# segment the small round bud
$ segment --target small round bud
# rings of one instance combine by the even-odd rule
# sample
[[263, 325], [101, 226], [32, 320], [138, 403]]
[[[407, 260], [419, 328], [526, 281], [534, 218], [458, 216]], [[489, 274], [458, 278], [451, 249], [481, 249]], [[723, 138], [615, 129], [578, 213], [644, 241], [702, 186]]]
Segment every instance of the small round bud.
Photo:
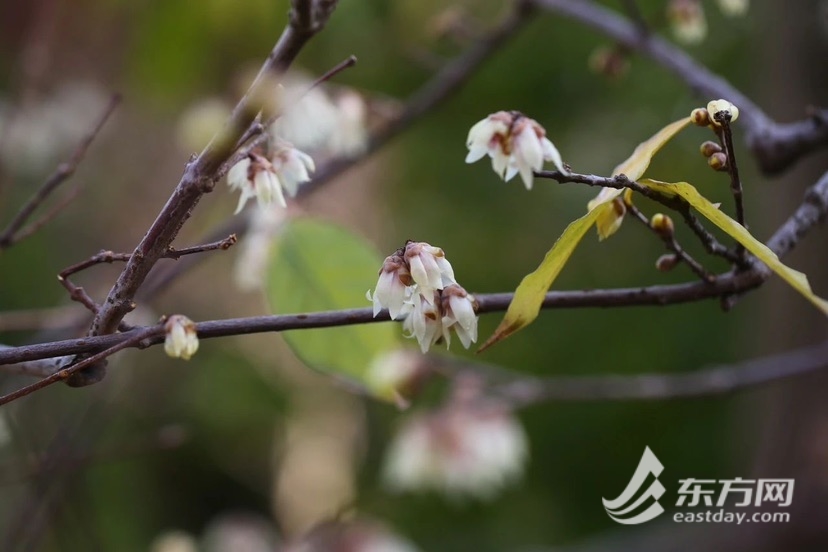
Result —
[[662, 213], [658, 213], [652, 216], [650, 223], [651, 227], [660, 235], [667, 238], [672, 238], [674, 234], [674, 224], [672, 220], [669, 216]]
[[708, 103], [707, 108], [711, 120], [715, 125], [719, 125], [718, 121], [725, 118], [729, 114], [729, 122], [735, 122], [739, 115], [739, 110], [735, 105], [724, 99], [719, 100], [714, 100]]
[[590, 56], [588, 62], [589, 68], [595, 73], [611, 79], [617, 79], [623, 77], [628, 72], [630, 64], [628, 56], [617, 48], [603, 47], [598, 47]]
[[710, 158], [713, 154], [722, 152], [722, 148], [718, 143], [711, 141], [704, 141], [700, 146], [700, 151], [703, 156]]
[[723, 152], [715, 153], [708, 158], [708, 164], [713, 170], [720, 171], [727, 171], [727, 155]]
[[658, 270], [662, 272], [667, 272], [672, 270], [679, 262], [679, 257], [672, 253], [668, 253], [670, 254], [665, 254], [659, 257], [656, 262], [655, 265]]
[[708, 110], [704, 108], [697, 108], [692, 111], [690, 116], [693, 123], [698, 126], [703, 127], [708, 127], [711, 123], [711, 121]]

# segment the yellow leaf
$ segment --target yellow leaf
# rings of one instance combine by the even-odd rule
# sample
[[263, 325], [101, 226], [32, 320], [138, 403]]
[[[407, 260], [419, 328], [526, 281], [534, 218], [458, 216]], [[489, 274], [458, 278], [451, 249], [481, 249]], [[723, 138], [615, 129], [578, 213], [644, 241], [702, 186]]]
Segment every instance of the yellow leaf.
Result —
[[480, 352], [530, 324], [537, 316], [547, 291], [566, 263], [577, 245], [602, 212], [601, 208], [594, 208], [585, 215], [569, 224], [553, 246], [546, 254], [540, 266], [533, 272], [525, 276], [516, 290], [515, 294], [503, 319], [494, 333], [480, 348]]
[[667, 125], [650, 138], [638, 145], [631, 156], [615, 168], [612, 173], [613, 176], [623, 174], [627, 176], [629, 180], [636, 181], [643, 176], [651, 161], [653, 156], [671, 139], [679, 132], [691, 123], [690, 117], [686, 117]]
[[814, 294], [808, 282], [806, 275], [790, 268], [783, 264], [775, 253], [762, 243], [756, 239], [740, 224], [718, 209], [717, 205], [712, 203], [700, 194], [696, 188], [686, 182], [668, 183], [647, 179], [643, 179], [640, 183], [656, 191], [672, 196], [678, 195], [684, 199], [701, 214], [743, 246], [824, 313], [828, 316], [828, 302]]

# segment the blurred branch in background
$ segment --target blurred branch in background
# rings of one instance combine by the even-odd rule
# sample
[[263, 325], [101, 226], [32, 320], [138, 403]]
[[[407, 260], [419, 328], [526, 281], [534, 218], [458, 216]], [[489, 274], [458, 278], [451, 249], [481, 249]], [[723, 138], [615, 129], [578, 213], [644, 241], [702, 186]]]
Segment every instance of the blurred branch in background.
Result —
[[77, 195], [77, 191], [73, 191], [53, 209], [41, 218], [24, 228], [24, 226], [39, 206], [65, 182], [73, 175], [79, 163], [83, 160], [89, 147], [122, 99], [119, 95], [114, 95], [101, 117], [92, 130], [82, 139], [69, 159], [61, 164], [27, 202], [20, 209], [0, 234], [0, 251], [9, 247], [31, 235], [51, 220]]

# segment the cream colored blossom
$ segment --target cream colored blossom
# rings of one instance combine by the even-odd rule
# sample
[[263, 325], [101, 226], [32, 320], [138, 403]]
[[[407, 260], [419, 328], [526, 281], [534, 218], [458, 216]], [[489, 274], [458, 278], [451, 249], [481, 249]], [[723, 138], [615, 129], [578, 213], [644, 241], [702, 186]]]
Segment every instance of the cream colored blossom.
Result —
[[174, 315], [169, 317], [164, 326], [166, 334], [164, 349], [168, 356], [188, 360], [197, 352], [199, 345], [195, 323], [184, 315]]

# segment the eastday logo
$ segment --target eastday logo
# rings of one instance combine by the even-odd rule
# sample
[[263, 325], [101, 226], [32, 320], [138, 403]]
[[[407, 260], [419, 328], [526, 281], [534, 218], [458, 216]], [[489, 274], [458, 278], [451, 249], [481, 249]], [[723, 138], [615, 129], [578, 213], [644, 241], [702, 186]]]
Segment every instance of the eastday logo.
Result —
[[[664, 467], [649, 447], [646, 447], [636, 470], [624, 491], [614, 500], [601, 499], [608, 515], [615, 521], [622, 524], [633, 525], [644, 523], [657, 517], [664, 512], [664, 508], [659, 504], [658, 500], [665, 493], [665, 489], [658, 479]], [[648, 488], [636, 498], [639, 492], [646, 482], [651, 473], [655, 478]], [[637, 514], [631, 516], [627, 515], [638, 510], [649, 502], [649, 507]]]

